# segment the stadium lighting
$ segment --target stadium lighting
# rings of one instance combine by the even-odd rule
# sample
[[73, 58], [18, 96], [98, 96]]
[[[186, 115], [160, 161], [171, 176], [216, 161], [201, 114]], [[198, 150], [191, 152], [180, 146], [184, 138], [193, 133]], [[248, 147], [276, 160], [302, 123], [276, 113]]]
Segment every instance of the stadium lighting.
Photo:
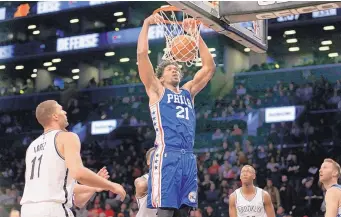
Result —
[[320, 48], [319, 46], [319, 51], [328, 51], [330, 49], [329, 46], [321, 46]]
[[321, 44], [324, 45], [331, 45], [332, 43], [332, 41], [330, 40], [325, 40], [327, 41], [322, 41]]
[[36, 27], [36, 25], [30, 25], [26, 28], [31, 29], [35, 29]]
[[249, 48], [244, 48], [244, 52], [250, 52], [251, 49]]
[[79, 75], [76, 75], [72, 77], [74, 80], [78, 80], [79, 79]]
[[338, 55], [338, 53], [329, 53], [328, 56], [332, 58], [333, 57], [337, 57]]
[[31, 74], [32, 79], [33, 78], [36, 78], [38, 76], [36, 75], [38, 74], [35, 73]]
[[131, 60], [128, 58], [122, 58], [121, 57], [120, 62], [129, 62]]
[[49, 66], [47, 70], [50, 71], [55, 71], [57, 68], [54, 66], [50, 67]]
[[300, 50], [300, 48], [298, 47], [290, 47], [289, 50], [291, 52], [295, 52]]
[[116, 26], [115, 31], [119, 31], [119, 28], [117, 27]]
[[15, 67], [16, 70], [20, 70], [24, 69], [24, 66], [23, 65], [19, 65]]
[[210, 53], [211, 52], [215, 52], [217, 50], [214, 48], [209, 48]]
[[294, 30], [288, 30], [283, 33], [286, 35], [291, 35], [296, 34], [296, 31]]
[[38, 30], [34, 30], [36, 31], [32, 31], [34, 32], [31, 34], [36, 35], [40, 34], [40, 31]]
[[127, 19], [123, 17], [124, 18], [118, 18], [117, 21], [119, 23], [125, 22]]
[[61, 59], [60, 58], [56, 58], [52, 60], [53, 63], [57, 63], [61, 62]]
[[116, 17], [124, 15], [123, 14], [123, 12], [115, 12], [114, 15]]
[[297, 41], [297, 39], [295, 38], [291, 38], [293, 39], [287, 39], [286, 42], [289, 43], [296, 43]]
[[215, 52], [214, 54], [213, 52], [212, 57], [214, 57], [215, 59], [216, 55]]
[[151, 52], [151, 50], [148, 50], [148, 54], [152, 53]]
[[4, 65], [0, 65], [0, 68], [1, 70], [6, 68], [6, 66]]
[[107, 52], [106, 51], [105, 56], [109, 57], [110, 56], [114, 56], [115, 54], [115, 52]]
[[278, 69], [280, 68], [279, 64], [275, 64], [275, 68]]
[[52, 62], [45, 62], [43, 65], [47, 67], [47, 66], [51, 66], [52, 64]]
[[78, 69], [72, 69], [72, 73], [79, 73], [81, 71]]
[[37, 71], [37, 69], [33, 69], [33, 72], [36, 73]]
[[267, 36], [267, 40], [271, 40], [273, 38], [271, 36]]
[[336, 29], [335, 28], [332, 24], [331, 26], [325, 26], [324, 25], [323, 30], [327, 31], [332, 30]]
[[79, 21], [79, 19], [75, 18], [76, 19], [71, 19], [69, 22], [72, 24], [80, 22]]

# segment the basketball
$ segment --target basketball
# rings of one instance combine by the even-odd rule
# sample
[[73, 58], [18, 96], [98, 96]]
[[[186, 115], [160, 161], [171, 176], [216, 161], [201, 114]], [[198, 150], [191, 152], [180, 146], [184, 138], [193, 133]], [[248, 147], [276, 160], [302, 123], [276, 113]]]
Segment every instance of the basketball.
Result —
[[181, 35], [174, 37], [174, 38], [171, 43], [171, 52], [173, 56], [174, 56], [176, 61], [182, 62], [186, 62], [195, 59], [197, 50], [196, 49], [196, 44], [195, 39], [187, 35]]

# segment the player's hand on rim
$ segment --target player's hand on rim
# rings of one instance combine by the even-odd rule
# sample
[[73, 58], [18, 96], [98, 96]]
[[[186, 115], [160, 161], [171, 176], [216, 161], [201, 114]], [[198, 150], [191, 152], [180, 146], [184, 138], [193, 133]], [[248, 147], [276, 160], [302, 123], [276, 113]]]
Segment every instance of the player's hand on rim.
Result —
[[153, 14], [151, 15], [145, 19], [145, 23], [146, 22], [150, 25], [159, 23], [164, 21], [163, 17], [158, 14]]
[[[106, 168], [107, 167], [103, 167], [97, 174], [97, 175], [102, 177], [106, 179], [108, 179], [110, 177], [108, 172]], [[97, 187], [96, 192], [101, 192], [105, 189], [99, 188], [98, 188]]]

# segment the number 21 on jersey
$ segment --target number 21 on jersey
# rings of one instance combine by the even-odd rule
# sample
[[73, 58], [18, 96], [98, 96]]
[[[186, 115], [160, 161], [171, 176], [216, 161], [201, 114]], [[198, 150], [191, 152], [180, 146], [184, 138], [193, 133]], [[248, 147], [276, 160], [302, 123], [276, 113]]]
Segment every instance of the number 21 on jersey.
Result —
[[182, 106], [177, 106], [176, 109], [177, 110], [176, 117], [179, 118], [189, 120], [189, 111], [188, 107], [185, 107], [185, 108]]

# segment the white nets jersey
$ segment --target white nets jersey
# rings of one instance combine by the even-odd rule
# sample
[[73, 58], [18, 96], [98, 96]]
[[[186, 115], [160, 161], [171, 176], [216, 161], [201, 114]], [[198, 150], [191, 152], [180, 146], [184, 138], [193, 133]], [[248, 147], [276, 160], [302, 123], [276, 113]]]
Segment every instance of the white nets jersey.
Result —
[[263, 191], [261, 188], [255, 187], [256, 189], [256, 193], [252, 200], [247, 200], [243, 195], [240, 188], [235, 191], [236, 199], [236, 201], [237, 217], [266, 217], [265, 209], [264, 208]]
[[[156, 217], [157, 215], [157, 209], [151, 209], [147, 208], [147, 193], [146, 195], [140, 198], [137, 198], [137, 202], [139, 209], [137, 214], [136, 217]], [[145, 178], [148, 182], [149, 176], [150, 175], [146, 174], [141, 177]]]
[[25, 162], [26, 164], [24, 193], [20, 204], [25, 205], [35, 203], [43, 203], [50, 202], [59, 203], [65, 211], [65, 207], [70, 208], [72, 207], [72, 203], [73, 189], [76, 181], [70, 177], [69, 173], [64, 160], [57, 150], [55, 139], [60, 130], [53, 130], [43, 134], [31, 143], [27, 150]]

